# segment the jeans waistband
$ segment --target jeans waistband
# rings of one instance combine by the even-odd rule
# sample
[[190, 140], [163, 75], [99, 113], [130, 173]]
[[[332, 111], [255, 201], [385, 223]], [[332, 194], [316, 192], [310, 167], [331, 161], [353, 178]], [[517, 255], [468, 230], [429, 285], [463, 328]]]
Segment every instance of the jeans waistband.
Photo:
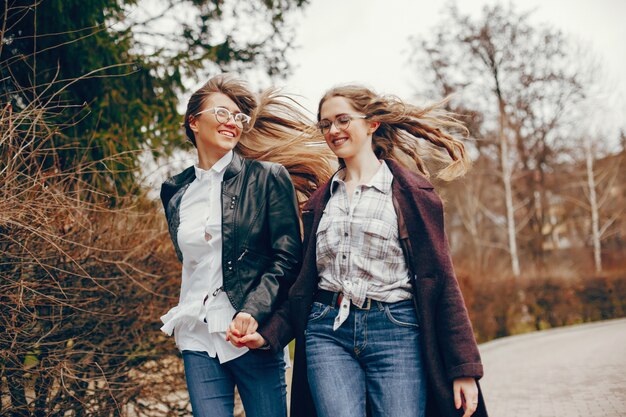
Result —
[[[320, 289], [319, 288], [316, 294], [314, 300], [323, 304], [329, 305], [334, 307], [338, 307], [340, 305], [343, 298], [343, 293], [339, 292], [336, 292]], [[353, 304], [351, 305], [355, 308], [361, 310], [370, 310], [372, 304], [376, 301], [368, 297], [361, 308]]]

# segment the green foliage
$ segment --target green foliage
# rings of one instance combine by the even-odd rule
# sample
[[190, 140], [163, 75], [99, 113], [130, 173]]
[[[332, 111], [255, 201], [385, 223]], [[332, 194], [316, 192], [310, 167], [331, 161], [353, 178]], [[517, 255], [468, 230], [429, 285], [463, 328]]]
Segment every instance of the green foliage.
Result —
[[[184, 142], [179, 126], [180, 118], [176, 108], [184, 77], [202, 78], [204, 73], [247, 68], [260, 64], [270, 74], [286, 74], [287, 66], [282, 58], [285, 49], [289, 47], [288, 35], [284, 31], [284, 13], [305, 3], [301, 0], [240, 2], [219, 0], [205, 1], [175, 0], [159, 4], [166, 7], [161, 15], [151, 16], [149, 20], [165, 23], [155, 27], [139, 20], [135, 11], [143, 2], [134, 0], [97, 0], [86, 2], [79, 0], [23, 0], [0, 4], [0, 16], [6, 16], [0, 49], [0, 103], [11, 104], [13, 111], [27, 111], [35, 105], [45, 109], [42, 118], [24, 118], [18, 122], [25, 124], [20, 130], [26, 133], [22, 141], [34, 150], [43, 144], [41, 137], [52, 125], [54, 130], [52, 141], [47, 143], [55, 148], [54, 156], [42, 158], [38, 168], [60, 172], [70, 172], [82, 162], [100, 161], [97, 171], [81, 172], [81, 180], [94, 185], [115, 199], [133, 189], [141, 151], [150, 150], [156, 156], [167, 154]], [[248, 41], [237, 36], [243, 20], [254, 18], [270, 26], [263, 37]], [[190, 17], [171, 33], [166, 32], [168, 11], [186, 7]], [[147, 45], [149, 41], [160, 46]]]
[[[181, 83], [176, 77], [156, 77], [151, 66], [145, 64], [142, 56], [131, 52], [133, 41], [130, 31], [116, 31], [106, 23], [120, 17], [123, 10], [118, 1], [104, 0], [85, 2], [78, 0], [45, 0], [37, 3], [23, 1], [21, 5], [11, 4], [7, 11], [6, 30], [3, 35], [4, 46], [0, 55], [0, 97], [2, 101], [11, 103], [14, 111], [27, 111], [35, 105], [44, 107], [44, 119], [24, 119], [23, 124], [32, 124], [32, 129], [25, 129], [32, 138], [31, 148], [35, 149], [42, 144], [41, 138], [50, 126], [54, 126], [55, 134], [49, 144], [58, 150], [54, 158], [47, 156], [40, 161], [40, 168], [64, 172], [72, 171], [80, 161], [102, 161], [102, 165], [97, 172], [84, 172], [81, 179], [117, 195], [126, 191], [133, 185], [133, 173], [137, 165], [137, 152], [148, 139], [154, 147], [174, 139], [176, 131], [176, 89]], [[116, 175], [102, 175], [103, 171]]]

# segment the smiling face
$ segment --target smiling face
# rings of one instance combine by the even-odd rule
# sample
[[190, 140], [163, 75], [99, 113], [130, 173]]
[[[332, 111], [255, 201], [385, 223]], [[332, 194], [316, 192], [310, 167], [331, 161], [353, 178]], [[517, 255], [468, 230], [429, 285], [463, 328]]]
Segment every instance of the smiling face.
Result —
[[212, 93], [206, 99], [202, 107], [194, 117], [190, 118], [189, 125], [195, 136], [195, 140], [199, 155], [204, 155], [213, 163], [217, 161], [236, 146], [241, 136], [242, 130], [230, 116], [225, 123], [220, 123], [217, 119], [215, 114], [211, 112], [198, 113], [204, 110], [211, 109], [217, 107], [223, 107], [233, 114], [240, 113], [239, 107], [227, 95], [220, 93]]
[[[327, 144], [337, 157], [348, 161], [353, 158], [363, 156], [369, 152], [373, 153], [372, 146], [372, 133], [375, 128], [372, 123], [365, 119], [359, 118], [353, 118], [350, 122], [348, 128], [341, 130], [336, 127], [334, 123], [331, 125], [330, 129], [324, 136]], [[349, 100], [340, 96], [334, 96], [324, 101], [320, 108], [320, 120], [328, 120], [333, 123], [339, 116], [346, 115], [358, 116], [363, 114], [359, 112], [354, 108]]]

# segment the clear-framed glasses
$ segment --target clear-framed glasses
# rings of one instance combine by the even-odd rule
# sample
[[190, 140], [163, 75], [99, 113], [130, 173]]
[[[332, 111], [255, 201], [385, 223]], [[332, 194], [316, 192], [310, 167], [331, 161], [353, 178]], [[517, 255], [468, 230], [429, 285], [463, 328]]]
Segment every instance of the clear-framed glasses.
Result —
[[214, 113], [215, 117], [218, 122], [223, 124], [228, 122], [228, 120], [232, 117], [235, 124], [241, 127], [247, 126], [251, 119], [251, 117], [243, 113], [232, 113], [227, 109], [223, 107], [215, 107], [213, 108], [205, 109], [195, 114], [196, 117], [203, 113]]
[[327, 134], [330, 130], [333, 123], [338, 130], [346, 130], [350, 125], [351, 120], [356, 118], [361, 119], [367, 119], [369, 116], [361, 115], [357, 115], [344, 114], [337, 116], [333, 122], [327, 119], [320, 120], [317, 125], [323, 135]]

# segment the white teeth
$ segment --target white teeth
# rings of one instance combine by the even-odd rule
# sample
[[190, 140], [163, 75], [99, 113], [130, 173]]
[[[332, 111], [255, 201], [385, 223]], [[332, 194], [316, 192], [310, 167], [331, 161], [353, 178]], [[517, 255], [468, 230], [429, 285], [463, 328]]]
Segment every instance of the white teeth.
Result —
[[233, 132], [227, 131], [222, 131], [218, 132], [220, 133], [227, 136], [232, 137], [234, 137], [235, 136]]
[[348, 140], [345, 138], [340, 138], [332, 141], [335, 146], [341, 145], [342, 144]]

